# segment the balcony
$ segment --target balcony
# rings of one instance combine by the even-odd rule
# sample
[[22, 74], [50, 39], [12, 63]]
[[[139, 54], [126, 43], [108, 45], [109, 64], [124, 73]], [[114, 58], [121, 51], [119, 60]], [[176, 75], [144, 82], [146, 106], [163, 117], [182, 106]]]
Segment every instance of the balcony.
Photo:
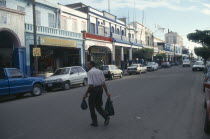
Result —
[[[41, 26], [37, 26], [37, 34], [49, 35], [59, 37], [69, 38], [78, 39], [82, 40], [83, 39], [82, 34], [83, 33], [77, 33], [69, 31], [62, 30], [60, 29], [47, 27]], [[25, 24], [25, 31], [31, 33], [33, 33], [33, 25], [31, 24]]]

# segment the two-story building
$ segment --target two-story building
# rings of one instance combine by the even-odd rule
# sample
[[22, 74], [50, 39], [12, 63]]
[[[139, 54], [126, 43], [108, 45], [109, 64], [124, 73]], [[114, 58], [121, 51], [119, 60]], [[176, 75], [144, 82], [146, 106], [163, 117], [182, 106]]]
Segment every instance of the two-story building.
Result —
[[[36, 10], [36, 18], [37, 42], [37, 46], [41, 51], [41, 56], [38, 57], [38, 74], [44, 74], [50, 72], [50, 73], [54, 72], [57, 68], [70, 66], [77, 65], [83, 65], [83, 60], [82, 62], [83, 56], [83, 42], [82, 33], [60, 29], [61, 23], [61, 19], [60, 21], [61, 15], [61, 11], [59, 5], [55, 2], [51, 2], [43, 0], [36, 0], [35, 6]], [[29, 75], [33, 75], [35, 72], [34, 62], [33, 49], [34, 47], [33, 20], [32, 1], [18, 0], [11, 0], [7, 2], [7, 6], [13, 9], [18, 10], [25, 13], [25, 37], [24, 35], [25, 42], [23, 42], [26, 48], [26, 73]], [[24, 28], [24, 23], [23, 26]]]
[[24, 18], [25, 14], [22, 10], [21, 12], [18, 6], [16, 9], [12, 9], [12, 4], [6, 0], [2, 0], [1, 2], [0, 0], [0, 67], [7, 67], [12, 68], [10, 67], [15, 67], [19, 69], [23, 72], [25, 72], [25, 45], [24, 26]]

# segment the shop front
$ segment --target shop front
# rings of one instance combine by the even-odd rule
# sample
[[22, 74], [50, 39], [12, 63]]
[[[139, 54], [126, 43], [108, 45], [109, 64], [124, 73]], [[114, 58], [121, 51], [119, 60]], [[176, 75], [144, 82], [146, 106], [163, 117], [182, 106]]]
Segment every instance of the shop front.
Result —
[[94, 61], [96, 63], [96, 67], [98, 67], [98, 68], [102, 65], [107, 65], [112, 64], [112, 43], [109, 42], [99, 41], [86, 40], [85, 43], [86, 58], [86, 62], [90, 61]]
[[[38, 58], [38, 74], [39, 76], [43, 76], [45, 77], [52, 74], [56, 69], [64, 67], [77, 66], [83, 66], [83, 51], [81, 47], [78, 47], [78, 41], [74, 40], [60, 38], [45, 36], [39, 36], [38, 38], [39, 42], [37, 46], [40, 50], [40, 55]], [[29, 56], [30, 61], [28, 61], [30, 64], [30, 73], [32, 76], [35, 75], [34, 58], [35, 60], [33, 49], [34, 51], [34, 45], [30, 44], [28, 48], [29, 54], [26, 56]], [[81, 45], [82, 47], [82, 43], [81, 41]]]

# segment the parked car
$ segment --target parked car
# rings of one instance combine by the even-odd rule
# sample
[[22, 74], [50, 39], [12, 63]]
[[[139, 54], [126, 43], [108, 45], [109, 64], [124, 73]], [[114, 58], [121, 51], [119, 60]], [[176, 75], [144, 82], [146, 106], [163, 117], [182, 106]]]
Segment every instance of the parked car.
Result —
[[0, 68], [0, 96], [13, 95], [14, 95], [18, 97], [23, 96], [25, 93], [30, 92], [33, 96], [37, 96], [41, 95], [44, 89], [44, 83], [45, 83], [43, 78], [35, 77], [29, 77], [17, 69], [15, 68]]
[[205, 95], [204, 107], [206, 110], [206, 115], [205, 119], [204, 128], [205, 133], [210, 134], [210, 76], [208, 76], [208, 77], [204, 79], [204, 84], [203, 84]]
[[170, 68], [171, 66], [172, 65], [168, 62], [163, 62], [161, 65], [162, 68]]
[[69, 67], [61, 68], [57, 69], [53, 75], [45, 79], [46, 85], [46, 90], [49, 91], [50, 91], [55, 88], [61, 88], [65, 90], [69, 90], [70, 89], [72, 85], [79, 84], [83, 84], [85, 87], [87, 84], [87, 74], [85, 70], [82, 67], [78, 66], [72, 66], [74, 67]]
[[202, 61], [196, 61], [192, 67], [192, 71], [204, 71], [205, 67], [204, 62]]
[[157, 71], [159, 66], [157, 63], [153, 62], [148, 62], [147, 65], [147, 71]]
[[183, 60], [182, 66], [185, 67], [190, 67], [191, 65], [190, 60], [188, 59], [184, 59], [186, 60]]
[[144, 72], [145, 74], [147, 71], [147, 67], [143, 66], [145, 65], [139, 64], [132, 64], [131, 66], [127, 68], [128, 75], [129, 73], [130, 75], [133, 74], [139, 74]]
[[104, 65], [100, 68], [103, 72], [106, 79], [107, 78], [111, 80], [115, 79], [114, 78], [114, 77], [118, 77], [122, 78], [123, 76], [123, 71], [120, 69], [115, 65]]

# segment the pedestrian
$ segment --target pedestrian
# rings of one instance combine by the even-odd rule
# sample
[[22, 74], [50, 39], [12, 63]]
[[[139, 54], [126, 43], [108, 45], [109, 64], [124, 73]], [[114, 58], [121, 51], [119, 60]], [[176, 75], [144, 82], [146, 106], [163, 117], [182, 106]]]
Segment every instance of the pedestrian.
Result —
[[[88, 84], [89, 86], [86, 92], [83, 97], [83, 99], [87, 98], [88, 97], [88, 103], [91, 116], [92, 122], [90, 125], [96, 127], [98, 126], [97, 116], [95, 112], [95, 108], [101, 116], [105, 119], [104, 124], [106, 127], [109, 123], [110, 117], [108, 116], [108, 112], [105, 111], [102, 106], [103, 104], [102, 98], [103, 94], [103, 89], [105, 90], [107, 97], [109, 97], [111, 96], [108, 91], [105, 82], [105, 78], [103, 72], [100, 70], [95, 68], [95, 62], [91, 61], [87, 63], [87, 69], [90, 71], [86, 74], [88, 74]], [[89, 95], [89, 97], [87, 96]]]

